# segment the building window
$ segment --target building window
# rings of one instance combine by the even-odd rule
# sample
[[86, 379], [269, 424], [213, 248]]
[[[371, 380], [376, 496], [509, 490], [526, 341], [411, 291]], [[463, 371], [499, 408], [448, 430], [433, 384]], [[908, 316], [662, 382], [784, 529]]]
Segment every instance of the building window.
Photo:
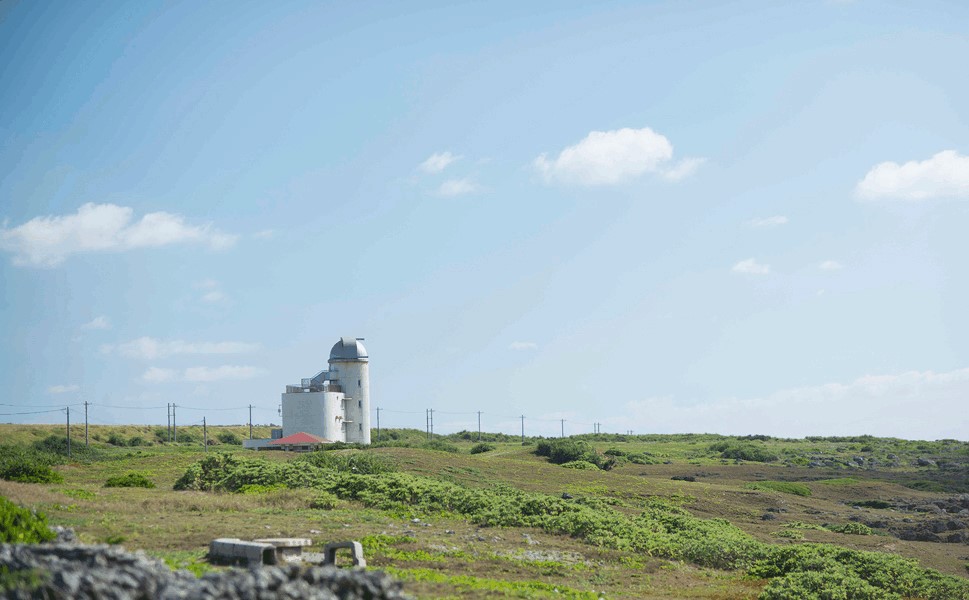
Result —
[[362, 424], [360, 424], [358, 425], [359, 431], [363, 432], [362, 431]]
[[358, 408], [362, 409], [362, 400], [358, 400]]
[[358, 379], [358, 387], [362, 387], [361, 381], [362, 380]]

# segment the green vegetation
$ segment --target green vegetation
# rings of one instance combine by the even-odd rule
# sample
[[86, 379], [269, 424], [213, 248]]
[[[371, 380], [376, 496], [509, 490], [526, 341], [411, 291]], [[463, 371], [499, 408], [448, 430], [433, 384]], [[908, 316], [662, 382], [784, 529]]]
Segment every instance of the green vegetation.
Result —
[[494, 450], [497, 448], [494, 444], [483, 442], [472, 445], [469, 451], [470, 454], [477, 454], [489, 452]]
[[773, 491], [800, 496], [810, 496], [811, 492], [810, 488], [803, 484], [793, 482], [775, 481], [758, 481], [748, 483], [743, 486], [747, 489]]
[[19, 446], [0, 446], [0, 479], [25, 483], [58, 483], [63, 480], [60, 474], [54, 471], [51, 466], [59, 462], [58, 457], [49, 453], [39, 452], [32, 449], [26, 449]]
[[727, 459], [742, 460], [754, 462], [772, 462], [778, 460], [778, 456], [768, 450], [765, 446], [747, 442], [727, 441], [722, 441], [710, 445], [708, 449], [712, 452], [719, 452], [721, 458]]
[[42, 513], [34, 512], [28, 509], [18, 506], [3, 496], [0, 496], [0, 543], [37, 543], [52, 540], [55, 536], [48, 526], [46, 516]]
[[861, 523], [855, 522], [850, 522], [837, 526], [830, 526], [827, 528], [831, 531], [847, 534], [860, 535], [872, 535], [874, 532], [871, 527]]
[[105, 482], [104, 487], [131, 488], [131, 487], [148, 488], [154, 488], [155, 484], [146, 474], [137, 472], [128, 472], [123, 475], [112, 477]]
[[242, 439], [236, 434], [230, 431], [222, 431], [217, 434], [216, 438], [219, 442], [223, 444], [238, 445], [242, 445]]
[[[183, 443], [187, 435], [201, 441], [201, 429], [179, 428], [179, 444], [169, 444], [165, 427], [93, 427], [89, 450], [75, 438], [69, 461], [62, 426], [0, 426], [10, 451], [0, 452], [0, 467], [17, 461], [45, 465], [66, 483], [29, 485], [0, 481], [0, 494], [45, 512], [55, 524], [73, 526], [86, 541], [121, 541], [201, 574], [205, 547], [217, 531], [249, 539], [270, 535], [363, 540], [370, 566], [399, 574], [417, 597], [702, 597], [735, 600], [754, 598], [904, 598], [969, 600], [964, 558], [942, 551], [933, 543], [898, 544], [899, 556], [869, 552], [886, 544], [870, 527], [850, 520], [860, 514], [853, 506], [875, 509], [898, 505], [898, 512], [878, 515], [890, 524], [910, 515], [917, 523], [936, 518], [930, 513], [903, 514], [919, 504], [948, 498], [900, 488], [925, 480], [944, 490], [966, 485], [969, 444], [953, 441], [923, 442], [866, 437], [789, 440], [760, 436], [590, 434], [563, 439], [521, 438], [473, 432], [431, 437], [418, 430], [381, 430], [381, 442], [370, 447], [334, 443], [315, 453], [249, 452], [231, 441], [249, 436], [247, 427], [208, 428], [210, 439], [220, 441], [220, 451], [204, 453], [200, 443]], [[159, 487], [109, 491], [101, 488], [105, 480], [144, 473]], [[0, 573], [0, 581], [31, 581], [37, 574]], [[756, 518], [765, 508], [781, 521]], [[134, 439], [152, 440], [151, 446], [135, 446]], [[580, 474], [557, 465], [586, 469]], [[886, 524], [879, 536], [895, 530]], [[750, 489], [778, 493], [750, 494]]]

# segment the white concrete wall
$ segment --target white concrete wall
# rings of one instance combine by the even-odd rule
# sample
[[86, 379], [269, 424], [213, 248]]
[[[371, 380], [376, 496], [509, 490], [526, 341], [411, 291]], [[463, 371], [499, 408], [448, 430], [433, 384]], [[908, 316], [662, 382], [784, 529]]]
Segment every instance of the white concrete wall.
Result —
[[371, 444], [370, 427], [370, 398], [369, 363], [364, 361], [335, 361], [330, 363], [331, 378], [335, 377], [340, 386], [346, 399], [345, 417], [348, 422], [346, 428], [346, 441], [352, 443]]
[[342, 421], [344, 416], [342, 408], [344, 394], [339, 392], [306, 392], [302, 393], [282, 393], [282, 404], [283, 437], [300, 432], [304, 432], [334, 441], [346, 441], [342, 429]]

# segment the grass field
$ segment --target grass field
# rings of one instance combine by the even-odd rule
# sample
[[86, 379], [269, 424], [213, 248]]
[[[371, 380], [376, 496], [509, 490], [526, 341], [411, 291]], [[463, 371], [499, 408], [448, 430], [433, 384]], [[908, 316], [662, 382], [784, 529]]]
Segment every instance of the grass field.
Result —
[[[969, 522], [969, 515], [941, 514], [930, 507], [969, 492], [969, 444], [952, 440], [924, 442], [864, 437], [784, 440], [758, 436], [746, 439], [707, 435], [649, 436], [590, 435], [571, 438], [609, 470], [565, 468], [535, 453], [537, 439], [522, 444], [505, 436], [489, 436], [493, 450], [472, 454], [476, 433], [437, 437], [435, 446], [426, 446], [423, 431], [382, 431], [383, 446], [362, 451], [400, 470], [390, 475], [329, 474], [311, 486], [292, 482], [312, 470], [294, 453], [245, 451], [235, 442], [249, 435], [246, 427], [209, 427], [209, 438], [217, 443], [204, 452], [199, 428], [184, 428], [179, 445], [163, 443], [165, 427], [96, 427], [89, 430], [90, 449], [74, 431], [72, 460], [61, 459], [52, 467], [64, 481], [43, 484], [0, 481], [0, 495], [47, 514], [52, 524], [74, 527], [82, 541], [117, 543], [164, 558], [169, 564], [200, 572], [210, 568], [203, 559], [209, 541], [217, 537], [311, 537], [318, 546], [333, 540], [362, 539], [370, 567], [385, 569], [406, 581], [409, 592], [419, 597], [712, 598], [721, 600], [778, 596], [768, 584], [777, 575], [751, 566], [755, 554], [812, 542], [915, 559], [919, 565], [965, 582], [969, 565], [969, 544], [900, 540], [897, 532], [944, 520]], [[243, 491], [174, 491], [175, 483], [199, 460], [219, 453], [260, 460], [242, 470]], [[40, 445], [52, 435], [64, 435], [62, 426], [1, 425], [4, 447]], [[733, 565], [707, 555], [703, 536], [745, 549]], [[107, 479], [140, 473], [156, 487], [104, 487]], [[661, 521], [668, 533], [650, 538]], [[326, 452], [358, 456], [359, 449]], [[268, 429], [258, 428], [255, 435], [268, 437]], [[643, 521], [651, 513], [658, 521]]]

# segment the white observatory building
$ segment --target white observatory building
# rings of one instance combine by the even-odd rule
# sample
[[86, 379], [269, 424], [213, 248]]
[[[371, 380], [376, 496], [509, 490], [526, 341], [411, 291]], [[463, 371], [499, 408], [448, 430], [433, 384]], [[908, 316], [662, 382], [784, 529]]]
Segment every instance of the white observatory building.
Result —
[[287, 385], [281, 398], [282, 434], [284, 438], [299, 432], [305, 432], [330, 441], [365, 444], [371, 444], [370, 422], [369, 363], [368, 354], [362, 343], [363, 338], [342, 337], [332, 348], [329, 356], [328, 367], [311, 378], [302, 379], [300, 385]]

